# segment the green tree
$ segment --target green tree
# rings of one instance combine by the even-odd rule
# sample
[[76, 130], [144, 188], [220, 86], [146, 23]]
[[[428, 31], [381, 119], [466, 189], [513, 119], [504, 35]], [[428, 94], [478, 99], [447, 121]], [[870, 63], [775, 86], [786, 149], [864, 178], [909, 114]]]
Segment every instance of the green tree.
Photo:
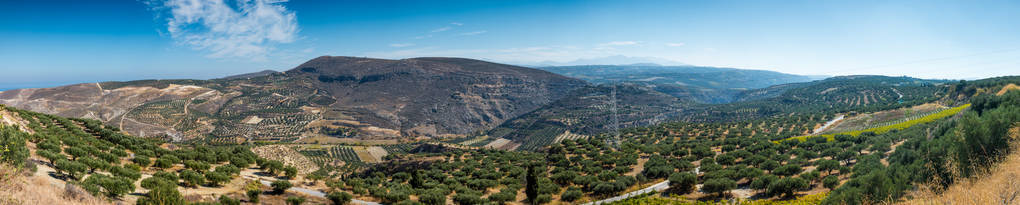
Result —
[[188, 160], [184, 162], [185, 167], [201, 173], [203, 173], [209, 170], [210, 166], [208, 163], [202, 161]]
[[26, 134], [12, 127], [2, 127], [0, 130], [0, 161], [19, 167], [23, 166], [30, 154], [30, 152], [26, 146]]
[[817, 170], [826, 172], [826, 175], [830, 175], [833, 170], [838, 170], [839, 168], [839, 162], [834, 160], [819, 160], [817, 163]]
[[92, 157], [84, 157], [79, 160], [80, 161], [86, 165], [89, 169], [89, 173], [94, 173], [96, 169], [101, 170], [106, 170], [110, 168], [111, 166], [108, 162]]
[[839, 184], [839, 180], [837, 176], [833, 175], [829, 175], [823, 179], [823, 186], [831, 190], [834, 190]]
[[801, 167], [796, 165], [790, 164], [786, 165], [784, 165], [774, 170], [773, 169], [773, 173], [780, 176], [792, 176], [800, 173], [801, 171]]
[[56, 162], [62, 159], [66, 160], [66, 156], [62, 154], [50, 151], [51, 150], [37, 150], [36, 153], [44, 158], [45, 158], [50, 161], [49, 162], [55, 166]]
[[216, 187], [220, 186], [220, 184], [230, 181], [231, 177], [228, 175], [221, 172], [214, 171], [212, 172], [208, 172], [205, 174], [205, 178], [212, 186]]
[[672, 174], [669, 178], [670, 188], [673, 192], [684, 194], [688, 193], [694, 190], [695, 186], [697, 183], [697, 177], [695, 174], [688, 172], [678, 172]]
[[574, 187], [570, 187], [562, 194], [560, 198], [562, 201], [569, 202], [573, 202], [582, 197], [583, 197], [583, 193], [580, 188]]
[[793, 195], [794, 192], [798, 190], [807, 188], [809, 185], [808, 181], [797, 177], [786, 177], [772, 183], [768, 186], [767, 194], [772, 195], [779, 195], [781, 194], [788, 197]]
[[205, 183], [205, 179], [203, 175], [193, 170], [185, 170], [180, 173], [180, 178], [184, 181], [186, 186], [192, 187], [196, 187], [200, 185]]
[[259, 196], [262, 192], [261, 190], [255, 189], [251, 189], [253, 190], [248, 190], [247, 189], [246, 194], [249, 200], [249, 202], [254, 203], [258, 203], [259, 201]]
[[269, 172], [270, 174], [277, 175], [279, 171], [281, 171], [284, 167], [282, 162], [275, 160], [270, 160], [265, 162], [261, 168], [264, 170]]
[[538, 185], [538, 170], [536, 170], [536, 165], [528, 166], [526, 177], [526, 186], [525, 191], [528, 201], [532, 204], [537, 204], [536, 198], [538, 195], [537, 187]]
[[721, 197], [723, 193], [732, 189], [736, 188], [736, 182], [730, 179], [726, 178], [712, 178], [714, 179], [709, 179], [705, 181], [704, 186], [701, 188], [706, 192], [719, 194], [717, 195]]
[[768, 174], [769, 175], [765, 175], [755, 178], [751, 183], [751, 188], [761, 191], [768, 193], [767, 192], [768, 186], [773, 182], [778, 181], [779, 179], [780, 178], [774, 175]]
[[136, 155], [136, 157], [132, 159], [132, 162], [140, 166], [141, 167], [146, 167], [150, 165], [151, 161], [149, 157], [144, 155]]
[[446, 204], [446, 199], [447, 201], [446, 195], [438, 191], [430, 190], [431, 191], [426, 191], [423, 195], [419, 196], [419, 201], [425, 204], [430, 205], [441, 205]]
[[298, 172], [297, 168], [293, 166], [286, 166], [284, 169], [285, 176], [289, 179], [294, 179], [296, 176]]
[[88, 153], [84, 148], [77, 146], [73, 146], [64, 150], [67, 154], [72, 156], [72, 160], [77, 160], [77, 158], [88, 155]]
[[62, 172], [75, 179], [81, 179], [84, 172], [88, 170], [87, 166], [81, 163], [74, 161], [70, 161], [65, 159], [61, 159], [56, 162], [56, 169], [58, 172]]
[[818, 170], [813, 170], [813, 171], [800, 174], [799, 177], [804, 179], [810, 182], [814, 182], [820, 178], [820, 172], [816, 171]]
[[273, 188], [274, 193], [279, 194], [283, 194], [285, 191], [293, 186], [288, 180], [277, 180], [273, 182], [272, 181], [271, 185]]
[[328, 194], [327, 197], [334, 205], [345, 205], [351, 202], [353, 196], [347, 192], [335, 191]]

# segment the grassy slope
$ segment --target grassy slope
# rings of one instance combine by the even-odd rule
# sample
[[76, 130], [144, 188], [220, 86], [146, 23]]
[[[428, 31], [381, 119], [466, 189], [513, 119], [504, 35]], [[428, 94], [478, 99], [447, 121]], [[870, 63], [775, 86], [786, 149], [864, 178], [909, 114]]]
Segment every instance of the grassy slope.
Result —
[[805, 141], [811, 137], [826, 137], [829, 141], [833, 140], [836, 135], [843, 135], [858, 136], [864, 133], [871, 132], [878, 134], [880, 134], [894, 130], [901, 130], [917, 124], [930, 122], [950, 116], [957, 114], [970, 106], [970, 104], [966, 104], [961, 106], [956, 107], [942, 111], [916, 119], [910, 120], [895, 124], [884, 126], [861, 130], [851, 131], [832, 134], [816, 135], [810, 135], [793, 137], [781, 140], [779, 141], [797, 139], [795, 140]]
[[[912, 198], [901, 204], [1016, 204], [1020, 203], [1020, 151], [1020, 146], [1013, 144], [1013, 153], [1006, 157], [1004, 161], [989, 169], [986, 174], [961, 181], [949, 187], [941, 193], [937, 193], [930, 189], [921, 189], [909, 195]], [[1014, 139], [1020, 139], [1020, 124], [1016, 124], [1009, 132], [1010, 137]]]

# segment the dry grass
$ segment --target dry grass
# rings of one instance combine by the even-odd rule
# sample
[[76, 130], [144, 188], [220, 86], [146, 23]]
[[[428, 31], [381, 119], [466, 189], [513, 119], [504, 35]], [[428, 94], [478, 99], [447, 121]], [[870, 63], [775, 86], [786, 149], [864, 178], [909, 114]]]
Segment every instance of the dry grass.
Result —
[[[906, 201], [902, 204], [955, 204], [1020, 205], [1020, 147], [1015, 143], [1012, 147], [1013, 152], [1003, 160], [1004, 161], [993, 167], [985, 174], [959, 181], [940, 194], [930, 189], [925, 189], [909, 194], [913, 198]], [[1010, 129], [1010, 136], [1016, 139], [1020, 138], [1020, 125]]]
[[1009, 84], [1005, 86], [995, 94], [998, 96], [1004, 95], [1006, 93], [1011, 90], [1020, 90], [1020, 86], [1019, 86], [1015, 84]]
[[44, 178], [49, 176], [33, 176], [31, 172], [14, 168], [7, 164], [0, 164], [0, 205], [17, 204], [35, 204], [58, 205], [68, 204], [75, 205], [94, 205], [113, 204], [109, 202], [92, 196], [83, 190], [72, 185], [58, 184], [54, 184]]

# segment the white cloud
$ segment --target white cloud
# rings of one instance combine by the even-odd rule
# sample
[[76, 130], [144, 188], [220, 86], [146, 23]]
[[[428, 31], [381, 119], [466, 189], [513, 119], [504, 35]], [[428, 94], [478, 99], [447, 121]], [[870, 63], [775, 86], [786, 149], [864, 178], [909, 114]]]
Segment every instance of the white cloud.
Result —
[[407, 47], [415, 45], [416, 44], [410, 43], [392, 43], [388, 45], [391, 47]]
[[462, 33], [458, 35], [466, 36], [469, 36], [483, 34], [487, 32], [488, 31], [482, 30], [481, 31], [477, 31]]
[[667, 43], [664, 45], [671, 47], [680, 47], [685, 45], [685, 43]]
[[157, 11], [168, 11], [169, 15], [166, 19], [168, 32], [175, 41], [190, 46], [195, 49], [209, 51], [208, 57], [217, 58], [242, 58], [263, 59], [273, 49], [275, 44], [292, 42], [297, 39], [298, 27], [295, 13], [287, 9], [283, 4], [287, 0], [241, 0], [229, 3], [224, 0], [170, 0], [158, 1], [145, 2]]
[[430, 32], [434, 33], [443, 32], [451, 29], [453, 28], [449, 26], [445, 26], [445, 27], [438, 28], [431, 31]]
[[639, 44], [639, 42], [633, 41], [615, 41], [611, 42], [605, 43], [598, 45], [601, 46], [626, 46]]
[[457, 22], [452, 22], [449, 24], [453, 25], [458, 26], [463, 26], [463, 23]]

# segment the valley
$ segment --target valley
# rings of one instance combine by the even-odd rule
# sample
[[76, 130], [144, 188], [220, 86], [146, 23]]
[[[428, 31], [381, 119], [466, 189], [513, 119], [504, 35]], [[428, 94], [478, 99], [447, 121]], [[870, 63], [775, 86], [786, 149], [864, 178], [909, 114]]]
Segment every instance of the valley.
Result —
[[[50, 188], [81, 186], [89, 195], [74, 203], [148, 203], [152, 200], [229, 203], [282, 203], [291, 200], [325, 203], [386, 204], [641, 204], [732, 203], [751, 204], [792, 203], [827, 204], [896, 202], [935, 175], [946, 188], [957, 178], [981, 173], [972, 167], [992, 166], [1007, 146], [996, 146], [993, 151], [972, 148], [992, 143], [1004, 145], [1015, 143], [1001, 134], [1015, 127], [1018, 92], [1009, 92], [1020, 79], [1004, 77], [965, 82], [882, 76], [841, 76], [811, 81], [796, 76], [775, 74], [775, 79], [728, 87], [692, 82], [682, 86], [715, 95], [726, 92], [723, 102], [680, 93], [675, 83], [623, 79], [615, 74], [569, 74], [588, 76], [587, 82], [535, 69], [457, 58], [423, 58], [390, 60], [344, 57], [319, 57], [286, 72], [263, 72], [210, 80], [151, 80], [95, 83], [0, 92], [5, 142], [14, 146], [23, 141], [25, 149], [6, 152], [3, 156], [19, 168], [41, 170], [20, 179], [23, 188], [44, 188], [36, 180], [52, 181]], [[737, 69], [687, 68], [705, 80], [746, 71]], [[966, 156], [970, 167], [943, 162]], [[866, 181], [881, 177], [899, 177], [880, 185]], [[928, 144], [964, 141], [938, 149]], [[944, 155], [945, 149], [959, 150], [956, 155]], [[93, 161], [109, 158], [108, 166]], [[922, 173], [917, 178], [897, 173]]]

